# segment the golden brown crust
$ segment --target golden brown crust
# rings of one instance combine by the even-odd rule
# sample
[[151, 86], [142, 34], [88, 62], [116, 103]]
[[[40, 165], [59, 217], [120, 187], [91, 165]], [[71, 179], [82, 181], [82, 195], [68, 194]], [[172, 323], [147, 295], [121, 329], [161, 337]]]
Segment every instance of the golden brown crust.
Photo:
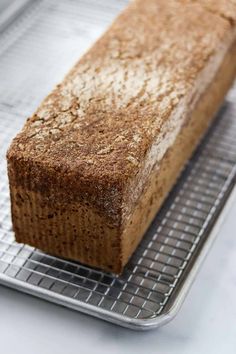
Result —
[[[236, 72], [236, 43], [228, 54], [214, 80], [200, 100], [193, 114], [181, 131], [172, 148], [168, 150], [160, 165], [152, 171], [142, 196], [136, 204], [132, 215], [126, 224], [122, 226], [109, 225], [107, 218], [101, 217], [97, 212], [86, 205], [76, 202], [67, 203], [58, 197], [58, 202], [50, 201], [49, 197], [14, 184], [10, 185], [11, 191], [13, 223], [17, 241], [27, 243], [54, 255], [81, 261], [83, 263], [117, 273], [121, 273], [124, 267], [162, 203], [190, 155], [209, 124], [212, 117], [218, 108], [231, 84]], [[12, 182], [14, 172], [9, 168], [9, 177]]]
[[[28, 121], [22, 131], [14, 140], [8, 152], [8, 169], [11, 191], [13, 223], [17, 241], [28, 243], [51, 253], [119, 273], [135, 248], [156, 212], [165, 198], [183, 166], [222, 100], [235, 74], [235, 49], [229, 50], [236, 36], [236, 1], [178, 0], [150, 0], [146, 2], [136, 0], [120, 15], [111, 28], [75, 66], [60, 85], [46, 98], [37, 111]], [[224, 75], [220, 67], [223, 62], [227, 62]], [[175, 154], [184, 148], [184, 153], [176, 158]], [[212, 84], [212, 92], [207, 93]]]
[[[118, 18], [107, 32], [74, 67], [62, 83], [45, 100], [34, 115], [28, 121], [23, 130], [15, 139], [8, 153], [8, 157], [17, 172], [15, 183], [23, 185], [25, 180], [30, 180], [32, 190], [52, 194], [55, 188], [55, 197], [64, 190], [66, 198], [81, 198], [117, 224], [122, 222], [124, 201], [131, 198], [127, 195], [131, 184], [136, 184], [135, 177], [140, 171], [145, 169], [145, 161], [157, 135], [164, 136], [168, 133], [166, 125], [172, 113], [185, 101], [185, 105], [190, 104], [196, 95], [203, 79], [194, 87], [198, 78], [206, 67], [230, 42], [235, 35], [236, 3], [228, 0], [214, 1], [149, 0], [146, 2], [139, 0], [133, 2]], [[144, 186], [149, 173], [142, 177]]]

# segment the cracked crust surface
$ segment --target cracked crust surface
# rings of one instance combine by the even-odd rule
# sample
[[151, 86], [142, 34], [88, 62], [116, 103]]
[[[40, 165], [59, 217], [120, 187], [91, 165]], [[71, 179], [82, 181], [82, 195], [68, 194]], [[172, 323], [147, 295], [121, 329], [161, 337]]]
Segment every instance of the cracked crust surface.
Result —
[[120, 273], [169, 191], [221, 102], [235, 75], [236, 0], [136, 0], [122, 13], [99, 41], [83, 56], [66, 77], [44, 101], [36, 112], [26, 123], [22, 131], [14, 140], [8, 152], [8, 170], [11, 192], [13, 225], [17, 241], [27, 243], [55, 255], [81, 261], [86, 264]]
[[[14, 184], [10, 183], [11, 191], [13, 223], [17, 241], [27, 243], [53, 255], [76, 260], [89, 265], [98, 267], [104, 270], [120, 273], [138, 244], [154, 216], [176, 180], [185, 162], [191, 155], [200, 138], [205, 131], [223, 99], [236, 74], [236, 41], [225, 57], [223, 62], [213, 81], [198, 101], [194, 111], [191, 115], [172, 146], [167, 152], [159, 165], [151, 173], [147, 184], [131, 216], [126, 224], [121, 227], [108, 224], [106, 217], [102, 217], [84, 203], [74, 202], [68, 204], [59, 198], [51, 201], [48, 195], [35, 192]], [[10, 171], [10, 181], [14, 172]]]
[[[8, 159], [16, 162], [17, 182], [31, 180], [30, 188], [47, 193], [53, 186], [56, 194], [65, 187], [64, 197], [72, 199], [75, 190], [89, 203], [116, 223], [120, 222], [123, 214], [131, 212], [131, 206], [124, 212], [121, 204], [130, 199], [134, 203], [138, 198], [153, 166], [159, 162], [154, 158], [159, 154], [150, 152], [156, 138], [160, 140], [167, 139], [171, 129], [168, 123], [176, 110], [185, 105], [186, 111], [201, 93], [200, 88], [205, 79], [202, 74], [209, 63], [207, 74], [210, 80], [220, 63], [220, 59], [211, 74], [211, 68], [219, 51], [223, 55], [232, 40], [236, 18], [236, 0], [209, 1], [179, 0], [147, 0], [136, 0], [121, 14], [105, 34], [82, 58], [74, 67], [61, 84], [46, 98], [37, 111], [27, 122], [22, 131], [15, 139], [8, 153]], [[140, 185], [132, 198], [128, 192], [134, 184]], [[147, 161], [151, 154], [153, 161], [147, 169]], [[180, 127], [184, 123], [179, 121], [175, 123]], [[180, 111], [179, 116], [184, 113]]]

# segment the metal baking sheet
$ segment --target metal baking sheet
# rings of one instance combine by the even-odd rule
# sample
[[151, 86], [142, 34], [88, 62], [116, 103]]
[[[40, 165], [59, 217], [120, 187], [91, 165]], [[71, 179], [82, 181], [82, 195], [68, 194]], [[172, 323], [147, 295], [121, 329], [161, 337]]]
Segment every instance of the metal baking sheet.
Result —
[[138, 329], [147, 329], [160, 326], [174, 317], [183, 301], [200, 265], [216, 236], [219, 224], [226, 211], [225, 204], [229, 205], [229, 196], [235, 184], [236, 174], [236, 89], [232, 89], [227, 98], [213, 125], [186, 168], [171, 194], [149, 229], [140, 245], [121, 276], [116, 276], [87, 267], [75, 262], [71, 262], [51, 256], [29, 246], [15, 243], [10, 218], [10, 207], [5, 156], [7, 147], [11, 139], [24, 123], [25, 118], [31, 114], [42, 99], [64, 75], [83, 52], [102, 32], [128, 1], [123, 0], [112, 1], [106, 0], [36, 0], [34, 1], [22, 1], [23, 10], [12, 5], [11, 10], [2, 9], [0, 19], [0, 182], [0, 283], [39, 297], [129, 328]]

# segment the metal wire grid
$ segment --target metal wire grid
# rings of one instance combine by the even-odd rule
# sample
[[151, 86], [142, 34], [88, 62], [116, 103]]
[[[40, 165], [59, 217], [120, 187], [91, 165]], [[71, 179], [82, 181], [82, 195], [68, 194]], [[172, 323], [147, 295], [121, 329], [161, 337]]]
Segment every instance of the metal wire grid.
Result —
[[[16, 244], [11, 230], [10, 207], [6, 173], [5, 152], [10, 140], [22, 124], [27, 114], [31, 114], [41, 99], [55, 83], [68, 68], [88, 42], [102, 30], [105, 24], [104, 17], [110, 21], [114, 10], [108, 1], [102, 1], [103, 7], [95, 7], [95, 1], [34, 1], [19, 19], [14, 20], [0, 38], [0, 82], [5, 82], [0, 88], [0, 139], [1, 143], [0, 158], [0, 171], [1, 177], [0, 196], [0, 278], [12, 285], [20, 282], [22, 290], [30, 285], [31, 293], [41, 296], [43, 290], [47, 290], [48, 300], [55, 301], [56, 295], [60, 295], [61, 303], [67, 306], [73, 303], [73, 308], [81, 309], [89, 305], [92, 314], [111, 320], [116, 314], [121, 315], [120, 320], [125, 326], [131, 320], [150, 320], [166, 314], [175, 300], [181, 287], [197, 256], [208, 236], [209, 230], [223, 206], [226, 199], [235, 181], [236, 170], [236, 90], [232, 91], [218, 118], [192, 160], [188, 164], [184, 173], [121, 276], [117, 276], [92, 269], [77, 263], [63, 260], [43, 253], [26, 245]], [[118, 1], [116, 10], [126, 2]], [[87, 28], [89, 23], [90, 33], [86, 38]], [[107, 16], [101, 16], [104, 12]]]

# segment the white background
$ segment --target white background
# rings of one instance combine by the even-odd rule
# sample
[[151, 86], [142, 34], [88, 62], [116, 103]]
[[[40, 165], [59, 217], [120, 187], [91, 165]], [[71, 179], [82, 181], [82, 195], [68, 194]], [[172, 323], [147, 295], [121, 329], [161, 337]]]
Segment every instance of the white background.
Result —
[[134, 332], [46, 302], [0, 286], [0, 354], [67, 354], [78, 353], [85, 354], [89, 353], [106, 354], [131, 353], [180, 354], [212, 354], [236, 354], [236, 200], [220, 230], [218, 237], [205, 262], [182, 308], [176, 318], [170, 323], [159, 329], [146, 332]]

